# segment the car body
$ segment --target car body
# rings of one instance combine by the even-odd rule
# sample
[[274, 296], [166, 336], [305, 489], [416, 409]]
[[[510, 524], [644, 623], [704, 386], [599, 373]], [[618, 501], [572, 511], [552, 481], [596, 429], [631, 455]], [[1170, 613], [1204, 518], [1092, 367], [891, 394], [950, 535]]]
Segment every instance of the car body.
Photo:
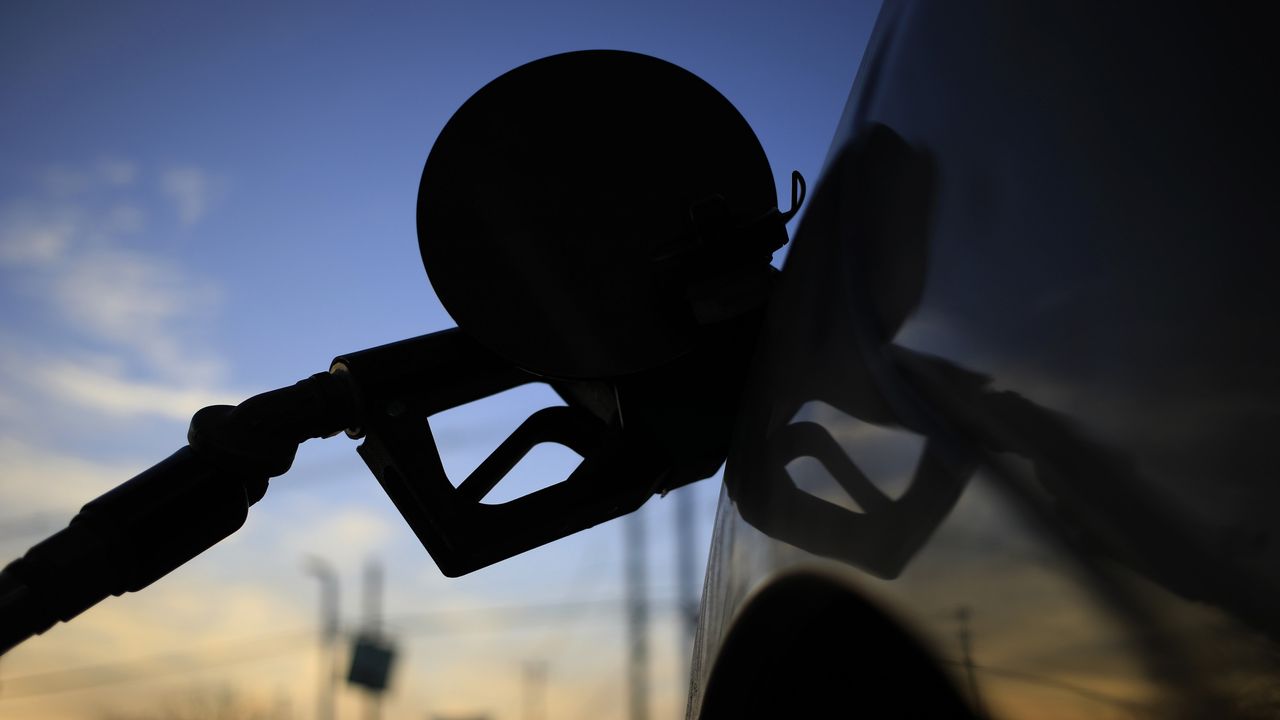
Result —
[[889, 0], [881, 13], [819, 180], [794, 238], [762, 336], [719, 504], [694, 652], [688, 717], [851, 715], [881, 717], [1275, 717], [1280, 708], [1280, 551], [1274, 532], [1280, 497], [1280, 368], [1276, 118], [1272, 102], [1276, 53], [1263, 24], [1238, 8], [1081, 6], [1073, 3], [933, 3]]

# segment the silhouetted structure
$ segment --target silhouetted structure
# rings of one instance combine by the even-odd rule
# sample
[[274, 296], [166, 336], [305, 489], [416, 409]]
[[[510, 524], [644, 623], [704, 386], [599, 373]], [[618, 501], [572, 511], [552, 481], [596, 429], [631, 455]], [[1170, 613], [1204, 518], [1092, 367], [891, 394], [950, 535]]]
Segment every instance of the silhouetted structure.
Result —
[[340, 595], [340, 585], [337, 573], [329, 562], [321, 558], [311, 556], [306, 559], [305, 569], [319, 581], [320, 594], [318, 623], [319, 627], [319, 652], [316, 717], [320, 720], [336, 720], [336, 703], [338, 672], [338, 659], [340, 624], [339, 599]]
[[647, 569], [648, 556], [644, 517], [641, 513], [633, 513], [625, 518], [624, 557], [625, 567], [627, 636], [627, 691], [629, 720], [649, 720], [650, 683], [649, 662], [649, 634], [650, 606], [648, 596]]

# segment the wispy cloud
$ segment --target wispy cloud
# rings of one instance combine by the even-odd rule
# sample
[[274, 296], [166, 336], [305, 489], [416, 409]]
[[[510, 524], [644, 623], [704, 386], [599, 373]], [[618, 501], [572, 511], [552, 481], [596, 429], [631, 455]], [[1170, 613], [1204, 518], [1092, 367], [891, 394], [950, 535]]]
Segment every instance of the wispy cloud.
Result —
[[49, 166], [39, 173], [40, 184], [48, 194], [58, 197], [71, 196], [93, 191], [106, 187], [120, 188], [133, 184], [139, 174], [136, 164], [124, 159], [107, 157], [89, 165], [73, 167], [63, 165]]
[[64, 264], [52, 281], [50, 299], [70, 327], [144, 362], [150, 370], [168, 378], [206, 380], [216, 375], [220, 368], [214, 359], [196, 356], [187, 350], [183, 338], [190, 334], [184, 327], [188, 321], [207, 316], [217, 301], [217, 292], [211, 284], [194, 279], [177, 266], [135, 251], [107, 250], [83, 254]]
[[67, 520], [84, 503], [127, 479], [142, 468], [126, 464], [90, 462], [11, 437], [0, 436], [0, 457], [4, 458], [3, 467], [0, 471], [0, 507], [4, 508], [3, 517], [9, 517], [16, 514], [57, 513], [66, 514]]
[[205, 171], [192, 167], [170, 169], [163, 173], [160, 179], [163, 192], [173, 201], [179, 219], [183, 225], [192, 226], [205, 215], [218, 184]]
[[114, 417], [156, 416], [182, 421], [190, 418], [195, 411], [209, 405], [237, 403], [244, 398], [238, 395], [196, 385], [184, 385], [150, 381], [129, 380], [114, 374], [71, 362], [60, 362], [36, 368], [32, 376], [40, 387], [53, 396]]
[[392, 536], [392, 527], [385, 517], [365, 508], [349, 508], [337, 512], [317, 513], [313, 522], [299, 526], [283, 539], [284, 553], [297, 557], [314, 554], [324, 557], [340, 567], [357, 565], [369, 557], [378, 555]]
[[47, 266], [63, 258], [79, 228], [79, 214], [74, 208], [66, 207], [43, 208], [31, 205], [12, 204], [0, 210], [0, 266], [20, 267]]
[[134, 235], [144, 229], [147, 218], [146, 214], [140, 207], [130, 204], [117, 204], [105, 211], [100, 220], [99, 232], [94, 238], [100, 240], [123, 236]]
[[[40, 193], [10, 201], [0, 212], [0, 272], [6, 275], [7, 290], [31, 318], [40, 317], [43, 331], [22, 340], [35, 355], [58, 359], [38, 365], [32, 373], [12, 374], [7, 382], [23, 383], [27, 393], [5, 392], [11, 400], [35, 390], [54, 398], [115, 417], [155, 416], [184, 419], [202, 405], [228, 401], [215, 387], [223, 369], [220, 360], [201, 346], [201, 337], [216, 314], [220, 296], [216, 286], [158, 254], [140, 249], [144, 244], [154, 246], [163, 226], [151, 227], [151, 219], [164, 216], [148, 206], [138, 166], [124, 159], [110, 159], [80, 167], [48, 167], [41, 175]], [[198, 168], [184, 168], [153, 176], [165, 193], [175, 200], [181, 225], [190, 225], [206, 213], [211, 180]]]
[[138, 172], [136, 165], [131, 162], [116, 158], [108, 158], [99, 161], [96, 167], [97, 176], [107, 183], [114, 186], [122, 186], [131, 185], [136, 179]]

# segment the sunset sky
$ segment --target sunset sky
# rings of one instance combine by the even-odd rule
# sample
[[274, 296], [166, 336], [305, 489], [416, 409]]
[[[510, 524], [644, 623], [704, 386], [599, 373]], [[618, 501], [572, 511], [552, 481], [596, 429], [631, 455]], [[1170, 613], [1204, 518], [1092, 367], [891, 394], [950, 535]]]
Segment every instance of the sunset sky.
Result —
[[[815, 183], [877, 11], [878, 2], [435, 2], [370, 4], [10, 2], [0, 11], [0, 388], [0, 563], [61, 527], [84, 503], [181, 447], [191, 413], [208, 404], [231, 403], [324, 370], [335, 355], [453, 326], [422, 272], [415, 236], [414, 212], [419, 174], [436, 135], [455, 109], [489, 80], [525, 62], [570, 49], [615, 48], [653, 54], [702, 76], [736, 105], [759, 135], [784, 196], [793, 168]], [[389, 720], [486, 714], [497, 720], [521, 718], [523, 670], [532, 662], [547, 668], [549, 718], [624, 718], [622, 523], [614, 522], [457, 580], [442, 576], [344, 437], [308, 443], [236, 535], [141, 593], [112, 599], [0, 658], [0, 718], [153, 718], [170, 709], [229, 702], [279, 718], [313, 718], [318, 676], [318, 582], [304, 568], [308, 557], [322, 558], [340, 574], [343, 627], [359, 627], [361, 567], [372, 558], [386, 567], [385, 624], [401, 650], [383, 716]], [[649, 529], [655, 719], [683, 713], [685, 657], [676, 632], [671, 499], [654, 499], [643, 511]], [[555, 398], [535, 387], [445, 414], [437, 432], [450, 473], [464, 476], [527, 415]], [[699, 518], [697, 561], [704, 562], [719, 479], [689, 487]], [[564, 474], [565, 458], [539, 455], [531, 470]], [[346, 690], [338, 717], [359, 714], [360, 694]]]

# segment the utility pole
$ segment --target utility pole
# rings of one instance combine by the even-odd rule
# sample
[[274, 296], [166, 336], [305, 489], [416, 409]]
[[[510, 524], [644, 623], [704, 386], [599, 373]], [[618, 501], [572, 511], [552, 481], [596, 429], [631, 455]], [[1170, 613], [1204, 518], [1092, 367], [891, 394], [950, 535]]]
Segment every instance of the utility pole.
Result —
[[307, 572], [317, 578], [320, 584], [320, 681], [318, 685], [317, 711], [316, 716], [318, 720], [336, 720], [337, 640], [339, 632], [339, 584], [337, 574], [330, 563], [316, 556], [307, 556], [305, 566]]
[[969, 624], [971, 616], [971, 612], [969, 606], [960, 606], [957, 610], [956, 617], [959, 624], [959, 639], [966, 676], [975, 712], [978, 717], [985, 717], [982, 706], [975, 672], [975, 668], [972, 656], [972, 638]]
[[546, 710], [547, 706], [546, 690], [547, 680], [547, 664], [542, 661], [525, 661], [523, 668], [523, 693], [524, 705], [523, 720], [546, 720], [547, 716]]
[[676, 548], [675, 568], [677, 573], [676, 584], [678, 595], [679, 628], [680, 640], [677, 646], [685, 677], [689, 679], [692, 650], [696, 631], [699, 601], [698, 584], [695, 566], [695, 506], [693, 492], [696, 485], [689, 485], [674, 492]]
[[649, 610], [646, 582], [646, 532], [641, 511], [637, 510], [624, 518], [625, 537], [624, 541], [629, 658], [628, 666], [629, 720], [648, 720], [649, 714], [648, 639]]
[[[365, 563], [363, 575], [363, 610], [365, 633], [376, 638], [381, 636], [382, 597], [384, 575], [381, 565], [375, 560], [370, 559]], [[365, 720], [380, 720], [382, 691], [371, 691], [366, 694], [365, 707]]]

